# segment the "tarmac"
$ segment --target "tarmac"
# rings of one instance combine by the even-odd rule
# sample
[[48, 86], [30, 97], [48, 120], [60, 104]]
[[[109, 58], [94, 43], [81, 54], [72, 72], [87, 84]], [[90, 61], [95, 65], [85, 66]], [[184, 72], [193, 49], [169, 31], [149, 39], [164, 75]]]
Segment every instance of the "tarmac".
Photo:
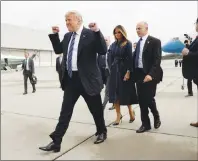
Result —
[[[57, 123], [60, 112], [63, 96], [63, 92], [59, 86], [58, 76], [54, 67], [36, 67], [36, 75], [38, 79], [37, 89], [36, 93], [32, 93], [32, 87], [28, 81], [28, 95], [23, 95], [24, 90], [23, 83], [23, 76], [21, 71], [15, 72], [1, 72], [1, 160], [198, 160], [198, 128], [191, 127], [189, 123], [198, 121], [197, 92], [196, 86], [193, 84], [194, 97], [184, 97], [187, 93], [186, 80], [184, 81], [185, 87], [183, 91], [181, 87], [183, 80], [181, 67], [174, 67], [174, 60], [164, 60], [162, 64], [164, 75], [163, 81], [158, 86], [156, 98], [157, 106], [160, 113], [162, 124], [159, 129], [154, 129], [153, 124], [153, 117], [151, 113], [149, 114], [153, 128], [149, 131], [138, 135], [136, 131], [141, 125], [140, 110], [138, 105], [133, 105], [136, 115], [136, 119], [133, 123], [129, 123], [129, 117], [126, 105], [121, 107], [122, 114], [124, 115], [122, 123], [114, 128], [111, 124], [115, 121], [116, 115], [115, 110], [107, 110], [112, 104], [108, 104], [104, 112], [106, 125], [108, 130], [108, 139], [103, 143], [97, 145], [93, 144], [95, 137], [96, 128], [92, 116], [89, 111], [85, 102], [81, 96], [75, 106], [71, 122], [63, 140], [60, 153], [44, 152], [37, 148], [47, 144], [52, 140], [48, 136], [54, 129]], [[101, 94], [104, 98], [104, 89]]]

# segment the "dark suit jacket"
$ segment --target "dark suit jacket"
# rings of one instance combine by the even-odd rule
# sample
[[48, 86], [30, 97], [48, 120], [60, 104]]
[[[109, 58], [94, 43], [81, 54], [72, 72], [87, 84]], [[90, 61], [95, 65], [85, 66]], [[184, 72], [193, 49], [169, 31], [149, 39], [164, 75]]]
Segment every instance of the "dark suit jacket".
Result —
[[56, 70], [57, 72], [61, 72], [61, 67], [62, 69], [61, 65], [60, 60], [59, 61], [60, 57], [57, 57], [56, 60]]
[[[101, 55], [105, 55], [107, 51], [107, 47], [103, 36], [101, 32], [94, 32], [88, 29], [84, 28], [83, 28], [80, 39], [78, 49], [77, 65], [78, 69], [79, 76], [81, 80], [83, 86], [88, 95], [96, 95], [100, 93], [103, 87], [102, 77], [101, 76], [97, 62], [97, 53], [100, 53]], [[50, 34], [49, 37], [52, 43], [53, 47], [54, 50], [56, 54], [60, 54], [63, 53], [62, 69], [63, 73], [61, 85], [64, 91], [68, 84], [68, 74], [66, 65], [67, 57], [68, 46], [72, 35], [72, 32], [67, 32], [69, 33], [66, 33], [62, 41], [60, 43], [59, 35], [57, 34]]]
[[[163, 71], [161, 67], [160, 68], [161, 60], [162, 51], [161, 48], [161, 41], [158, 39], [151, 36], [148, 36], [147, 40], [145, 41], [145, 45], [144, 45], [142, 57], [143, 67], [144, 72], [146, 75], [150, 75], [154, 81], [155, 80], [158, 84], [162, 79], [163, 75]], [[135, 65], [136, 49], [133, 55], [133, 64]], [[133, 67], [135, 68], [135, 66]]]
[[102, 68], [106, 68], [106, 55], [98, 55], [97, 59], [99, 67]]
[[188, 55], [183, 57], [182, 66], [182, 71], [184, 78], [189, 79], [198, 79], [198, 38], [196, 38], [190, 45], [188, 48], [190, 52], [189, 53]]
[[[29, 65], [29, 69], [31, 73], [35, 73], [35, 71], [34, 62], [32, 58], [29, 58], [28, 65]], [[26, 62], [24, 58], [22, 65], [23, 73], [24, 75], [26, 64]]]

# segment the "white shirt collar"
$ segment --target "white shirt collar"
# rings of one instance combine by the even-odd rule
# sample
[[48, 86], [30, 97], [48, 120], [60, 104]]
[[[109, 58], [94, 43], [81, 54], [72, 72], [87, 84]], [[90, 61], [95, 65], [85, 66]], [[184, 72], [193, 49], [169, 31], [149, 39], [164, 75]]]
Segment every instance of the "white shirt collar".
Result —
[[145, 40], [144, 41], [148, 38], [149, 34], [147, 34], [141, 38], [143, 39], [141, 40]]
[[80, 35], [83, 29], [83, 25], [81, 25], [79, 29], [76, 31], [77, 35]]

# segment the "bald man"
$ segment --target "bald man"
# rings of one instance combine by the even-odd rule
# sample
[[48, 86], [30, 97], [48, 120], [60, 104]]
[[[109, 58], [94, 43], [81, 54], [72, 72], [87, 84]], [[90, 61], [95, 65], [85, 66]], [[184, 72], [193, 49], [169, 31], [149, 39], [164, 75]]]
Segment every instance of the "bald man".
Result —
[[162, 71], [160, 66], [161, 62], [161, 41], [158, 39], [153, 37], [148, 34], [148, 24], [145, 22], [141, 22], [137, 24], [136, 29], [137, 33], [140, 38], [136, 46], [136, 48], [133, 56], [134, 66], [134, 73], [136, 82], [140, 108], [141, 112], [141, 118], [142, 124], [140, 128], [135, 132], [140, 133], [142, 133], [151, 129], [151, 126], [149, 116], [149, 111], [148, 109], [149, 107], [154, 117], [154, 126], [156, 129], [160, 127], [161, 123], [159, 113], [156, 106], [155, 98], [157, 83], [159, 83], [161, 80]]

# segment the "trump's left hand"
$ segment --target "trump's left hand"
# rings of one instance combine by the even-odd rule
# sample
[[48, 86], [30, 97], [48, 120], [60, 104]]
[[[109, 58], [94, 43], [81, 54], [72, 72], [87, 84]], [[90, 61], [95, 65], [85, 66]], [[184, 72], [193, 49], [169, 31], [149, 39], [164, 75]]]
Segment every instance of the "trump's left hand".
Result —
[[146, 75], [146, 76], [143, 81], [145, 83], [151, 81], [152, 81], [152, 77], [150, 75]]
[[185, 48], [182, 50], [182, 55], [184, 56], [188, 55], [189, 51], [189, 49]]
[[89, 27], [92, 31], [97, 32], [99, 31], [99, 29], [96, 23], [91, 23], [90, 22]]

